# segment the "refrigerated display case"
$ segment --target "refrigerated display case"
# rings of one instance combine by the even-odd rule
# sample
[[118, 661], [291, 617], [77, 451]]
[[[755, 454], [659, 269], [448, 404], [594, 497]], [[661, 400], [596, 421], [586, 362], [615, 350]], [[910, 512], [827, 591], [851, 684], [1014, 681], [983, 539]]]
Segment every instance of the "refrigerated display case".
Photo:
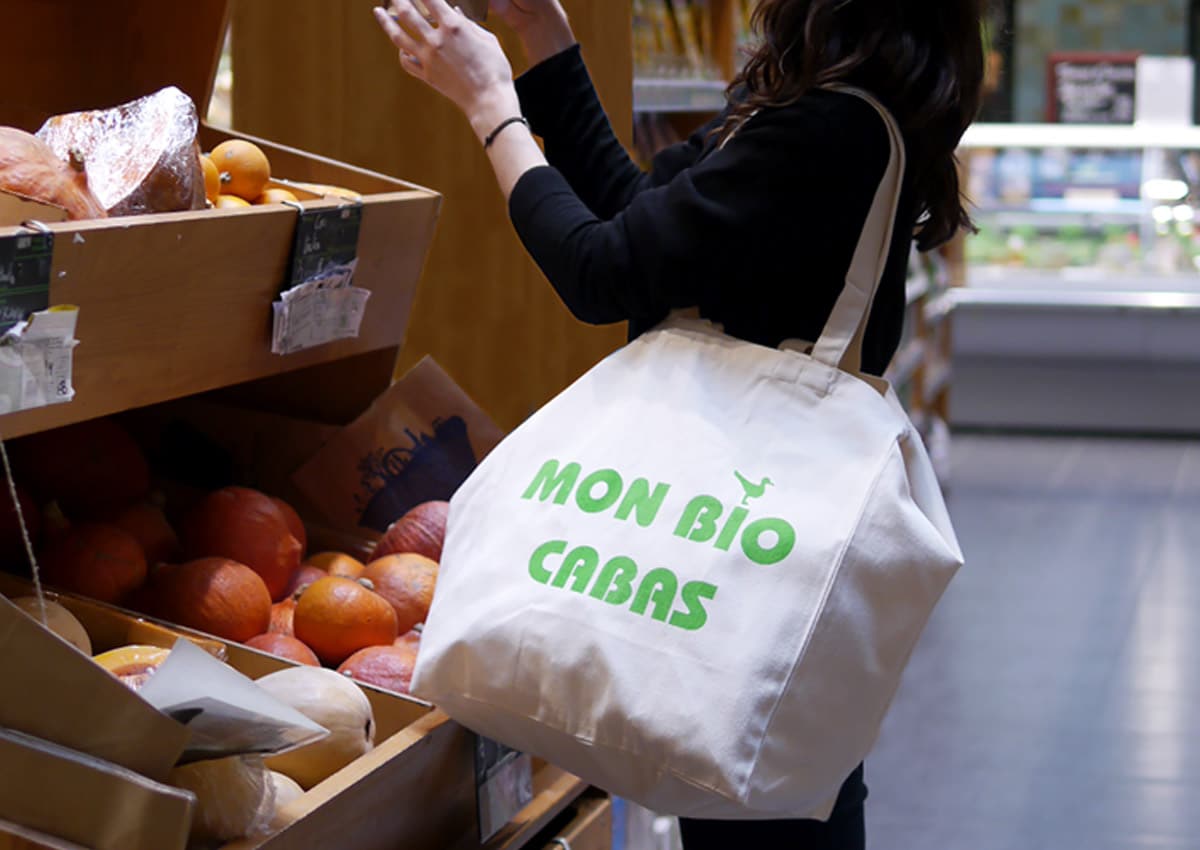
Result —
[[956, 393], [952, 416], [956, 425], [1038, 427], [1091, 430], [1200, 432], [1200, 403], [1187, 397], [1200, 375], [1200, 154], [1200, 129], [1194, 127], [980, 124], [966, 132], [960, 151], [965, 186], [979, 231], [964, 240], [956, 301]]

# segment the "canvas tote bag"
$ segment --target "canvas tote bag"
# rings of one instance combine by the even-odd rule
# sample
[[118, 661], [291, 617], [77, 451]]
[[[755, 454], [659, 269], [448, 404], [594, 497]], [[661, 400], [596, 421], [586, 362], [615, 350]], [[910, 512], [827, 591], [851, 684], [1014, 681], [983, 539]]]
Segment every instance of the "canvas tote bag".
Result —
[[903, 143], [892, 117], [865, 93], [852, 91], [875, 106], [888, 126], [892, 152], [836, 307], [813, 351], [772, 349], [729, 338], [707, 322], [674, 318], [605, 359], [511, 434], [491, 453], [454, 495], [438, 583], [413, 680], [412, 691], [479, 733], [546, 759], [593, 784], [660, 813], [717, 819], [828, 817], [841, 784], [870, 750], [914, 645], [962, 556], [923, 442], [889, 386], [860, 374], [862, 332], [887, 259], [904, 167]]

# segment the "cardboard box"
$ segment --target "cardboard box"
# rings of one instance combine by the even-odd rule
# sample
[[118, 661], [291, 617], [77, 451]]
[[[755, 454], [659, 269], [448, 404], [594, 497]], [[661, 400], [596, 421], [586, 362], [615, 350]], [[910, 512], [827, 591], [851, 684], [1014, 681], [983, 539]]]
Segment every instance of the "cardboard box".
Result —
[[[272, 308], [289, 268], [298, 214], [294, 208], [278, 205], [236, 210], [208, 210], [46, 224], [56, 237], [49, 303], [79, 306], [73, 381], [76, 394], [72, 402], [2, 416], [0, 426], [7, 439], [51, 427], [401, 345], [416, 288], [434, 232], [442, 198], [430, 189], [254, 138], [268, 155], [274, 173], [291, 180], [341, 186], [364, 194], [355, 286], [371, 291], [359, 336], [284, 356], [270, 353]], [[49, 115], [116, 106], [174, 84], [190, 95], [203, 117], [210, 98], [228, 18], [228, 0], [197, 0], [183, 13], [177, 5], [146, 0], [118, 0], [105, 4], [81, 4], [73, 0], [45, 0], [15, 5], [6, 23], [11, 32], [21, 34], [0, 51], [0, 73], [13, 83], [0, 103], [0, 124], [36, 131]], [[198, 135], [205, 151], [232, 134], [203, 124]], [[305, 209], [337, 209], [342, 199], [305, 201]], [[0, 238], [20, 232], [16, 227], [0, 227]]]

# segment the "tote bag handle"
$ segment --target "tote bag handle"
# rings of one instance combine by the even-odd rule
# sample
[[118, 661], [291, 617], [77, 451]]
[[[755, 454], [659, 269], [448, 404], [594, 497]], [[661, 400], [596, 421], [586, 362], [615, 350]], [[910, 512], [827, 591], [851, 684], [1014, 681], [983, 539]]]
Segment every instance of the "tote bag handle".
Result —
[[829, 89], [857, 96], [872, 106], [884, 121], [888, 132], [890, 149], [889, 160], [858, 241], [842, 292], [821, 335], [812, 349], [812, 356], [815, 360], [853, 374], [861, 373], [863, 340], [873, 302], [888, 261], [897, 215], [906, 161], [903, 139], [895, 119], [873, 96], [863, 90], [847, 86], [833, 85]]

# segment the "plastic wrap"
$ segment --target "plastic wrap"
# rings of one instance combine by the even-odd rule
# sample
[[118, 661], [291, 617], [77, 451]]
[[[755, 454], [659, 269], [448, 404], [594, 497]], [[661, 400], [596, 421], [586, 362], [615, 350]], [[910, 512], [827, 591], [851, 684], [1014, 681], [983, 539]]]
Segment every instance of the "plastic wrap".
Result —
[[177, 87], [167, 87], [156, 93], [110, 109], [65, 114], [50, 118], [36, 134], [63, 160], [85, 169], [89, 188], [109, 215], [118, 216], [205, 208], [204, 180], [197, 137], [199, 121], [194, 102]]

